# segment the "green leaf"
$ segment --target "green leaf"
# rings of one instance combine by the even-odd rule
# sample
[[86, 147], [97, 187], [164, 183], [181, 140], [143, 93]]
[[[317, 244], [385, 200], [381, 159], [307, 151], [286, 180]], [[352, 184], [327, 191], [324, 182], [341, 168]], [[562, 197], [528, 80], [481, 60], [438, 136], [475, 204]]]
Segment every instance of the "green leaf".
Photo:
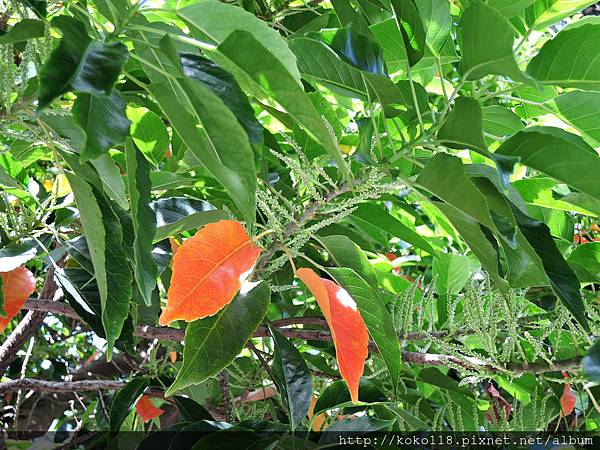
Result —
[[126, 144], [126, 160], [128, 188], [131, 205], [131, 212], [135, 237], [134, 243], [135, 271], [135, 280], [141, 295], [147, 305], [150, 306], [152, 301], [152, 293], [156, 287], [157, 267], [155, 262], [151, 255], [156, 229], [156, 216], [150, 205], [151, 197], [150, 168], [149, 164], [140, 151], [137, 151], [134, 144], [128, 140]]
[[[269, 48], [268, 53], [274, 57], [291, 77], [299, 84], [300, 80], [300, 75], [296, 67], [296, 60], [293, 54], [289, 49], [286, 42], [279, 33], [254, 15], [237, 6], [225, 4], [217, 0], [204, 0], [181, 9], [176, 13], [190, 26], [192, 33], [217, 45], [222, 43], [238, 30], [251, 35], [253, 41], [268, 43]], [[243, 46], [237, 49], [243, 53]], [[254, 60], [257, 65], [260, 61]]]
[[208, 202], [180, 197], [170, 197], [157, 200], [151, 204], [151, 208], [155, 211], [157, 227], [153, 241], [158, 242], [167, 237], [172, 236], [191, 229], [199, 228], [208, 223], [230, 219], [229, 215], [224, 211], [216, 208]]
[[96, 6], [99, 12], [105, 17], [109, 20], [115, 25], [127, 20], [131, 6], [128, 0], [94, 0], [93, 2]]
[[56, 98], [70, 90], [81, 93], [96, 95], [110, 95], [119, 74], [128, 57], [127, 47], [122, 42], [114, 42], [104, 43], [92, 41], [87, 34], [84, 26], [74, 18], [63, 15], [52, 20], [52, 25], [60, 30], [63, 36], [58, 47], [54, 50], [40, 71], [40, 87], [38, 97], [38, 111], [44, 109]]
[[45, 26], [42, 21], [34, 19], [23, 19], [14, 25], [7, 33], [0, 35], [0, 45], [13, 44], [37, 38], [44, 36]]
[[516, 81], [527, 81], [514, 59], [513, 52], [514, 31], [509, 22], [496, 10], [478, 0], [472, 1], [462, 15], [459, 25], [459, 40], [462, 52], [462, 57], [460, 65], [460, 70], [467, 80], [476, 80], [490, 74], [506, 76]]
[[344, 268], [329, 268], [328, 270], [335, 279], [350, 295], [355, 301], [368, 329], [370, 335], [377, 347], [388, 369], [392, 383], [395, 389], [399, 380], [402, 356], [395, 328], [391, 316], [382, 300], [374, 289], [352, 269]]
[[246, 77], [254, 81], [263, 93], [277, 101], [297, 123], [304, 127], [304, 131], [319, 143], [323, 145], [332, 158], [337, 162], [339, 168], [346, 177], [350, 176], [347, 166], [336, 143], [329, 132], [320, 115], [296, 79], [290, 75], [287, 69], [275, 55], [258, 41], [248, 32], [240, 30], [232, 33], [217, 49], [222, 55], [226, 56], [231, 63], [235, 65], [234, 75]]
[[22, 265], [36, 256], [37, 252], [37, 243], [33, 240], [25, 240], [20, 243], [11, 243], [1, 248], [0, 249], [0, 272], [9, 272]]
[[468, 257], [462, 255], [448, 254], [439, 254], [433, 259], [432, 269], [432, 273], [434, 277], [438, 293], [450, 295], [455, 295], [459, 293], [469, 280], [470, 273], [469, 268], [469, 261]]
[[126, 194], [124, 181], [119, 168], [115, 162], [107, 152], [90, 161], [90, 163], [95, 169], [100, 179], [104, 192], [122, 208], [126, 210], [129, 209], [129, 205]]
[[483, 119], [481, 106], [477, 100], [473, 98], [460, 96], [456, 99], [454, 107], [448, 115], [437, 135], [438, 139], [446, 144], [449, 148], [461, 149], [465, 148], [487, 153], [487, 147], [484, 140], [483, 133]]
[[378, 285], [377, 276], [373, 267], [360, 247], [349, 238], [341, 235], [332, 235], [324, 237], [319, 237], [318, 240], [325, 248], [339, 267], [347, 267], [351, 269], [375, 289]]
[[579, 281], [573, 269], [567, 264], [551, 236], [550, 231], [547, 225], [529, 217], [511, 203], [511, 207], [519, 228], [527, 240], [539, 256], [551, 286], [556, 295], [586, 331], [590, 331], [585, 312], [585, 307], [581, 295]]
[[593, 21], [589, 20], [579, 21], [561, 30], [553, 39], [546, 42], [538, 53], [530, 62], [527, 67], [527, 72], [530, 76], [543, 83], [566, 87], [571, 87], [592, 90], [600, 90], [600, 68], [597, 62], [597, 53], [594, 48], [583, 44], [590, 42], [597, 42], [600, 38], [600, 20], [594, 16]]
[[425, 32], [425, 42], [434, 55], [439, 55], [450, 34], [452, 23], [452, 19], [450, 13], [450, 3], [446, 0], [420, 0], [415, 3], [422, 21]]
[[395, 17], [396, 25], [402, 36], [408, 60], [410, 66], [414, 66], [424, 56], [425, 48], [425, 31], [423, 23], [416, 6], [413, 0], [390, 0], [390, 4]]
[[411, 228], [403, 224], [402, 222], [391, 215], [384, 209], [372, 203], [365, 203], [359, 205], [350, 218], [359, 224], [364, 223], [375, 227], [393, 236], [398, 237], [407, 242], [431, 254], [435, 254], [436, 252], [427, 241]]
[[[346, 382], [342, 380], [338, 380], [333, 382], [323, 389], [316, 402], [314, 409], [315, 415], [334, 408], [339, 405], [351, 403], [351, 397]], [[384, 392], [372, 381], [363, 378], [360, 380], [359, 389], [359, 401], [367, 403], [387, 401], [387, 398]], [[354, 409], [352, 408], [346, 408], [346, 411]]]
[[600, 187], [596, 174], [600, 173], [600, 156], [579, 137], [558, 128], [548, 127], [532, 127], [519, 132], [505, 142], [496, 150], [497, 154], [516, 157], [520, 157], [521, 163], [541, 172], [545, 173], [560, 181], [569, 185], [595, 198], [600, 200]]
[[347, 27], [332, 29], [321, 30], [317, 35], [330, 47], [346, 62], [360, 70], [369, 73], [381, 75], [385, 74], [383, 63], [383, 54], [380, 45], [369, 35], [362, 34], [356, 31], [351, 23]]
[[32, 9], [37, 16], [42, 19], [46, 17], [47, 11], [47, 0], [19, 0], [20, 3], [22, 3]]
[[306, 416], [309, 410], [313, 392], [312, 379], [308, 368], [302, 356], [295, 346], [279, 333], [276, 328], [269, 326], [270, 333], [273, 339], [274, 345], [273, 361], [271, 367], [273, 379], [282, 398], [283, 403], [287, 411], [290, 422], [290, 428], [294, 431]]
[[596, 341], [588, 350], [587, 354], [582, 360], [582, 366], [584, 375], [591, 381], [596, 382], [600, 381], [600, 341]]
[[596, 283], [600, 278], [600, 242], [592, 242], [576, 246], [568, 258], [567, 261], [577, 274], [579, 281], [583, 283]]
[[361, 434], [370, 433], [381, 430], [389, 431], [396, 420], [385, 420], [377, 419], [366, 415], [358, 418], [347, 418], [334, 423], [327, 428], [327, 432], [322, 434], [319, 440], [319, 444], [339, 444], [340, 437], [339, 437], [338, 433], [352, 433], [352, 436], [360, 436]]
[[210, 60], [199, 55], [187, 53], [180, 53], [180, 60], [185, 75], [203, 84], [212, 90], [236, 116], [240, 124], [245, 130], [248, 136], [250, 143], [255, 144], [262, 142], [263, 136], [263, 128], [258, 121], [247, 97], [241, 89], [231, 74], [215, 63]]
[[254, 285], [246, 284], [234, 300], [216, 315], [192, 322], [186, 327], [183, 364], [174, 382], [164, 394], [168, 396], [191, 385], [198, 384], [217, 373], [232, 362], [242, 349], [258, 327], [266, 314], [270, 299], [270, 291], [268, 286], [264, 281]]
[[537, 0], [488, 0], [487, 3], [490, 6], [494, 8], [504, 17], [509, 18], [522, 13], [525, 9]]
[[122, 144], [129, 133], [130, 123], [125, 114], [125, 104], [117, 92], [113, 92], [110, 96], [96, 96], [83, 93], [79, 94], [73, 106], [73, 120], [85, 133], [85, 145], [81, 153], [81, 162], [97, 158], [118, 144]]
[[146, 389], [149, 385], [149, 381], [147, 378], [139, 377], [134, 377], [122, 388], [116, 393], [111, 404], [110, 410], [109, 429], [112, 435], [120, 430], [120, 427], [141, 397]]
[[585, 136], [590, 138], [598, 145], [600, 145], [600, 129], [597, 125], [600, 119], [600, 92], [582, 91], [572, 91], [559, 95], [553, 101], [558, 116], [570, 124]]
[[88, 245], [100, 296], [102, 308], [102, 322], [106, 333], [107, 343], [107, 358], [110, 360], [115, 342], [120, 335], [125, 321], [129, 313], [129, 301], [131, 297], [131, 273], [123, 246], [123, 231], [119, 220], [106, 197], [78, 176], [67, 172], [67, 177], [74, 193], [84, 231]]
[[519, 116], [510, 109], [503, 106], [495, 105], [491, 105], [482, 107], [483, 131], [493, 136], [492, 141], [503, 140], [513, 135], [524, 128], [524, 126]]
[[525, 17], [527, 25], [534, 29], [542, 29], [554, 24], [564, 18], [577, 13], [596, 2], [593, 0], [536, 0], [534, 4], [527, 8], [525, 12]]
[[145, 108], [128, 106], [127, 109], [127, 116], [131, 123], [131, 136], [138, 149], [151, 161], [156, 164], [160, 162], [164, 159], [170, 143], [170, 138], [166, 127], [161, 118], [153, 112]]
[[180, 412], [181, 416], [184, 421], [192, 423], [197, 422], [204, 420], [208, 420], [212, 421], [214, 419], [209, 412], [205, 408], [195, 401], [190, 398], [179, 396], [175, 396], [174, 400], [178, 410]]

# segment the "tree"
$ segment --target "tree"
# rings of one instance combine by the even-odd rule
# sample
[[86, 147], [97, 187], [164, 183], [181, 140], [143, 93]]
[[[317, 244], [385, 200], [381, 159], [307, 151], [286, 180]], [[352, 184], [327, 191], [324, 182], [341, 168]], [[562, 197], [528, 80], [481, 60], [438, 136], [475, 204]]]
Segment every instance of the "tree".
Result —
[[[55, 430], [72, 431], [68, 443], [102, 446], [124, 439], [118, 431], [138, 430], [131, 445], [157, 439], [157, 429], [204, 431], [196, 446], [224, 445], [231, 436], [224, 429], [245, 430], [248, 442], [285, 448], [319, 438], [305, 430], [490, 431], [595, 430], [598, 420], [600, 348], [593, 343], [600, 331], [597, 293], [600, 271], [599, 185], [600, 66], [595, 42], [600, 36], [600, 22], [578, 14], [594, 1], [472, 0], [269, 1], [167, 0], [160, 8], [122, 0], [52, 2], [4, 0], [0, 21], [0, 263], [3, 341], [0, 347], [0, 393], [4, 404], [3, 429], [24, 440]], [[171, 433], [169, 446], [176, 448], [178, 435]]]

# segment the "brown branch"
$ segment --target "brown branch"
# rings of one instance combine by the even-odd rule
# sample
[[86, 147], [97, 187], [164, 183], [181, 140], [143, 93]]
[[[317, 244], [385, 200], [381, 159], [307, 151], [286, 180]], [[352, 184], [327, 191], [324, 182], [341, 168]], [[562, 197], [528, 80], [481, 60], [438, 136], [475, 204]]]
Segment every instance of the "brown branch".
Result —
[[[40, 328], [48, 311], [29, 311], [5, 341], [0, 348], [0, 376], [8, 368], [16, 356], [18, 351], [29, 338]], [[41, 298], [53, 299], [57, 291], [58, 287], [54, 279], [54, 266], [49, 267], [44, 285], [40, 294]], [[62, 261], [57, 262], [60, 265]]]
[[[0, 383], [0, 395], [20, 390], [30, 390], [40, 392], [67, 393], [89, 391], [116, 390], [120, 389], [127, 383], [122, 381], [108, 380], [91, 380], [69, 381], [51, 381], [27, 378], [11, 380]], [[155, 397], [163, 397], [163, 391], [156, 389], [147, 389], [144, 394]]]

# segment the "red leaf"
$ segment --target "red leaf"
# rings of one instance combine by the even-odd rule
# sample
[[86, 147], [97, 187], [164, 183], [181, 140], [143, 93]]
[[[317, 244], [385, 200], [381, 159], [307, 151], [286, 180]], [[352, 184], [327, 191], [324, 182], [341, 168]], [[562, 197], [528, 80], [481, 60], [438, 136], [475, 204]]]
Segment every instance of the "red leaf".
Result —
[[576, 398], [574, 394], [571, 389], [571, 384], [565, 384], [563, 392], [560, 401], [563, 416], [569, 416], [573, 411], [576, 403]]
[[165, 411], [157, 407], [153, 404], [149, 396], [143, 395], [137, 403], [136, 406], [136, 411], [140, 418], [145, 422], [146, 422], [163, 414]]
[[487, 419], [491, 422], [497, 423], [503, 420], [508, 420], [510, 416], [512, 409], [511, 405], [506, 401], [492, 383], [489, 383], [486, 389], [488, 395], [491, 400], [492, 406], [485, 415]]
[[297, 271], [298, 277], [305, 283], [316, 299], [330, 328], [336, 352], [337, 360], [340, 372], [348, 386], [353, 403], [358, 401], [358, 390], [360, 379], [364, 370], [364, 364], [368, 354], [368, 331], [355, 302], [348, 292], [332, 281], [319, 277], [312, 269], [302, 268]]
[[173, 273], [169, 290], [167, 306], [159, 318], [160, 325], [165, 325], [174, 320], [184, 320], [189, 322], [215, 314], [230, 302], [241, 288], [242, 284], [251, 272], [260, 254], [261, 249], [254, 244], [239, 222], [227, 220], [223, 220], [205, 226], [179, 247], [173, 259]]
[[0, 317], [0, 333], [3, 332], [10, 321], [20, 310], [29, 296], [35, 291], [35, 279], [32, 273], [24, 267], [19, 267], [11, 271], [0, 273], [2, 280], [2, 293], [4, 297], [4, 310], [7, 314], [6, 318]]

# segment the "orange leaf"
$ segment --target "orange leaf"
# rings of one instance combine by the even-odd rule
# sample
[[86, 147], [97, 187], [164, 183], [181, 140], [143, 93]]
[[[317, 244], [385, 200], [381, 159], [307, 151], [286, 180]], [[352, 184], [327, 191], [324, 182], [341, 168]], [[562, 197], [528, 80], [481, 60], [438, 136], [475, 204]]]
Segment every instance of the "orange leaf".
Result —
[[143, 395], [137, 403], [136, 406], [136, 411], [140, 418], [145, 422], [146, 422], [163, 414], [165, 411], [157, 407], [153, 404], [149, 396]]
[[313, 419], [312, 422], [312, 430], [317, 432], [322, 430], [326, 422], [326, 416], [323, 412], [319, 414], [313, 418], [314, 412], [314, 408], [316, 405], [317, 400], [316, 396], [313, 396], [310, 403], [309, 410], [307, 415], [309, 419]]
[[570, 415], [573, 411], [576, 403], [576, 398], [574, 394], [571, 389], [571, 384], [565, 384], [564, 388], [563, 393], [560, 400], [562, 412], [563, 415], [566, 416]]
[[175, 363], [177, 360], [177, 352], [173, 351], [171, 351], [170, 354], [170, 359], [171, 363]]
[[364, 370], [364, 364], [368, 354], [368, 331], [355, 302], [347, 291], [332, 281], [319, 277], [312, 269], [302, 268], [297, 271], [298, 277], [305, 283], [316, 299], [330, 328], [336, 352], [338, 366], [341, 374], [348, 386], [352, 401], [357, 403], [359, 382]]
[[216, 314], [233, 299], [252, 270], [260, 254], [260, 248], [253, 244], [239, 221], [223, 220], [205, 226], [180, 246], [173, 259], [171, 284], [169, 289], [167, 306], [159, 318], [159, 325], [165, 325], [175, 320], [184, 320], [189, 322]]
[[0, 273], [2, 280], [2, 293], [4, 297], [4, 310], [7, 314], [7, 317], [0, 317], [0, 333], [4, 331], [10, 321], [20, 310], [29, 296], [35, 291], [35, 279], [32, 273], [24, 267], [19, 267], [11, 271]]

